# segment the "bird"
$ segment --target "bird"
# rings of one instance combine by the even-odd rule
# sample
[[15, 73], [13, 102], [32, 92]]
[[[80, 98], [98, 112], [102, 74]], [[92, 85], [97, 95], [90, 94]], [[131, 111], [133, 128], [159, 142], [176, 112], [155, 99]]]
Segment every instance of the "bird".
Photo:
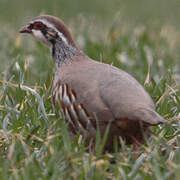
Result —
[[52, 103], [54, 107], [59, 107], [58, 111], [65, 120], [69, 131], [73, 137], [79, 134], [84, 138], [87, 146], [90, 149], [95, 147], [97, 131], [99, 131], [101, 139], [105, 136], [107, 131], [106, 142], [104, 146], [104, 151], [113, 151], [116, 143], [121, 148], [121, 139], [127, 144], [132, 144], [135, 149], [139, 144], [144, 143], [149, 136], [149, 130], [154, 126], [165, 122], [165, 119], [155, 111], [155, 104], [150, 96], [144, 88], [133, 76], [117, 67], [94, 60], [87, 56], [77, 45], [73, 39], [67, 27], [62, 20], [57, 17], [48, 15], [42, 15], [33, 19], [24, 27], [18, 32], [31, 34], [34, 38], [49, 47], [51, 53], [54, 61], [55, 71], [52, 94]]

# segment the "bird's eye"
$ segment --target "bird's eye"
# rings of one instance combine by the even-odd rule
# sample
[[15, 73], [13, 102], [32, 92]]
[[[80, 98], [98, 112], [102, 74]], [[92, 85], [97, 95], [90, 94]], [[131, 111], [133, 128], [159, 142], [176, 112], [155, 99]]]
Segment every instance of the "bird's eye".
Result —
[[37, 30], [42, 30], [46, 27], [45, 26], [43, 23], [39, 22], [35, 22], [33, 26], [34, 29]]

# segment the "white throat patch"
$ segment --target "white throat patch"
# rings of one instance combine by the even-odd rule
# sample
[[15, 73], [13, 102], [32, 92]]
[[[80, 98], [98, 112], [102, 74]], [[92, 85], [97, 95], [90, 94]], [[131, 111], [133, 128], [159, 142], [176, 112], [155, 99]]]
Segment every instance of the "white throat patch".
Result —
[[32, 30], [32, 34], [35, 39], [43, 43], [49, 47], [51, 47], [51, 43], [48, 41], [47, 40], [44, 36], [41, 31], [37, 30]]

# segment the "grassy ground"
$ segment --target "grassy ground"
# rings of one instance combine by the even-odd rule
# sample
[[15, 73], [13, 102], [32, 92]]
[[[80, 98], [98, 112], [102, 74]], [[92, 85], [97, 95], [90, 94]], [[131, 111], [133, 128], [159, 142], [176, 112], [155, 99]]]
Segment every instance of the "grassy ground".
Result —
[[122, 179], [126, 180], [131, 179], [142, 179], [149, 180], [153, 179], [164, 180], [180, 179], [180, 69], [179, 60], [180, 54], [178, 50], [179, 34], [173, 27], [169, 25], [155, 26], [151, 27], [145, 26], [138, 26], [132, 27], [125, 23], [120, 23], [117, 19], [111, 25], [97, 26], [95, 21], [80, 18], [68, 22], [76, 41], [83, 50], [92, 58], [108, 63], [112, 64], [125, 70], [137, 78], [150, 94], [157, 106], [156, 110], [169, 121], [167, 124], [161, 125], [153, 128], [154, 135], [140, 148], [138, 152], [140, 158], [136, 159], [131, 147], [122, 143], [122, 148], [116, 152], [109, 154], [101, 154], [101, 143], [98, 143], [96, 149], [96, 156], [92, 153], [86, 154], [82, 138], [78, 135], [74, 142], [70, 141], [64, 121], [57, 115], [52, 107], [51, 100], [51, 92], [53, 77], [53, 62], [47, 48], [34, 41], [29, 37], [20, 37], [17, 33], [7, 26], [1, 29], [0, 37], [1, 41], [0, 48], [0, 60], [1, 64], [0, 69], [0, 179], [98, 179]]

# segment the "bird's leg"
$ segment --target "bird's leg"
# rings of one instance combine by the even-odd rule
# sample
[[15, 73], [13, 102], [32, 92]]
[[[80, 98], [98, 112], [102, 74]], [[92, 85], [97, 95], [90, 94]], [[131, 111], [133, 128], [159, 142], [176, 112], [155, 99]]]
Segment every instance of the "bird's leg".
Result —
[[138, 153], [138, 144], [139, 146], [142, 145], [135, 137], [131, 136], [132, 143], [133, 147], [133, 151], [135, 155], [136, 160], [139, 156]]
[[138, 146], [136, 142], [134, 140], [133, 145], [133, 151], [134, 153], [138, 153]]

